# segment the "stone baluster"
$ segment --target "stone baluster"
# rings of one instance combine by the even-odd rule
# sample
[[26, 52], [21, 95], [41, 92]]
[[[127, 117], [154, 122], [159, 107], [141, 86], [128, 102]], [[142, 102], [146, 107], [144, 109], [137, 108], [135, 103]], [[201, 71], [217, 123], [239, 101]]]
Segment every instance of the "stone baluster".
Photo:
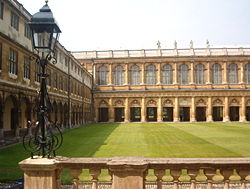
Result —
[[229, 178], [232, 174], [232, 170], [226, 169], [224, 170], [222, 170], [222, 174], [224, 178], [224, 189], [229, 189], [229, 182], [230, 182]]
[[216, 170], [214, 169], [206, 169], [205, 168], [204, 173], [207, 178], [207, 189], [212, 189], [213, 187], [212, 188], [213, 182], [213, 178], [216, 173]]
[[56, 189], [61, 189], [61, 177], [62, 169], [57, 169], [55, 173], [55, 177], [57, 185], [58, 188]]
[[178, 189], [179, 187], [178, 182], [179, 184], [179, 180], [178, 180], [182, 173], [180, 169], [178, 170], [172, 169], [171, 168], [170, 173], [173, 178], [173, 189]]
[[156, 169], [155, 168], [154, 173], [157, 179], [156, 181], [157, 187], [157, 189], [162, 189], [162, 184], [163, 180], [162, 179], [165, 174], [165, 170], [163, 169]]
[[113, 172], [110, 170], [108, 170], [108, 174], [109, 174], [111, 178], [110, 182], [111, 181], [112, 184], [113, 180]]
[[250, 171], [246, 170], [239, 170], [238, 173], [241, 178], [241, 189], [246, 189], [245, 185], [246, 179], [247, 176], [250, 175]]
[[148, 170], [145, 170], [143, 177], [143, 189], [146, 189], [146, 183], [147, 179], [146, 178], [148, 174]]
[[72, 179], [73, 189], [79, 189], [79, 177], [82, 172], [82, 169], [70, 169], [70, 175], [72, 176], [73, 180]]
[[89, 173], [92, 177], [92, 188], [90, 189], [98, 189], [98, 176], [100, 175], [101, 171], [100, 169], [91, 169], [90, 168]]
[[190, 169], [192, 170], [188, 170], [188, 175], [190, 176], [191, 180], [191, 185], [190, 189], [195, 189], [196, 187], [196, 177], [197, 177], [199, 173], [199, 169]]

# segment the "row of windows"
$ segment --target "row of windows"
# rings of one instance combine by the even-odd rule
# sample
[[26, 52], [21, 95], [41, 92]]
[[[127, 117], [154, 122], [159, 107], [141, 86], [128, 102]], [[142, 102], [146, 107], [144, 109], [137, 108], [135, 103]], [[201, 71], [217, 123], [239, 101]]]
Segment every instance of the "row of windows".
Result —
[[[194, 79], [196, 84], [206, 84], [206, 70], [204, 64], [199, 64], [195, 66], [194, 73]], [[162, 67], [161, 72], [161, 84], [173, 84], [173, 70], [172, 66], [167, 64]], [[188, 84], [189, 82], [190, 71], [188, 65], [183, 64], [178, 67], [178, 82], [181, 84]], [[211, 82], [215, 84], [222, 84], [222, 69], [221, 65], [216, 63], [212, 65], [211, 70]], [[228, 65], [227, 69], [228, 83], [235, 84], [239, 82], [238, 75], [238, 71], [239, 69], [237, 64], [231, 63], [233, 64]], [[156, 84], [156, 66], [151, 64], [146, 67], [145, 74], [145, 83], [151, 85]], [[139, 85], [141, 80], [140, 67], [136, 65], [134, 65], [129, 68], [130, 77], [129, 77], [131, 85]], [[116, 85], [124, 85], [124, 74], [125, 70], [124, 70], [123, 66], [116, 66], [113, 71], [114, 83]], [[98, 68], [98, 85], [108, 85], [108, 69], [105, 65]], [[244, 68], [245, 83], [250, 83], [250, 64], [246, 64]]]
[[[20, 20], [19, 22], [20, 19], [18, 15], [14, 12], [12, 10], [10, 17], [10, 23], [11, 27], [12, 27], [18, 31], [19, 31], [19, 24]], [[29, 39], [31, 39], [31, 31], [29, 26], [28, 23], [25, 23], [24, 32], [24, 36]], [[4, 19], [4, 3], [2, 2], [0, 2], [0, 19]]]

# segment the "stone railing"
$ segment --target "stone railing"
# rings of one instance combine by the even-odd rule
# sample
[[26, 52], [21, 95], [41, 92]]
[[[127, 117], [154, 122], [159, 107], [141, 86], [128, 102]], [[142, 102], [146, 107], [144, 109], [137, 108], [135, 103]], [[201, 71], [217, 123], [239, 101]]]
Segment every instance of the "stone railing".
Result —
[[[25, 189], [57, 189], [61, 188], [61, 174], [64, 169], [69, 169], [69, 173], [72, 178], [72, 184], [71, 188], [76, 189], [81, 188], [81, 183], [79, 178], [82, 173], [82, 169], [88, 169], [92, 180], [91, 189], [98, 189], [98, 177], [103, 169], [108, 170], [108, 172], [111, 176], [112, 189], [145, 189], [147, 180], [146, 179], [148, 172], [153, 172], [154, 182], [147, 183], [147, 188], [154, 188], [161, 189], [166, 187], [166, 177], [170, 177], [167, 188], [171, 187], [172, 189], [184, 188], [185, 184], [190, 185], [186, 188], [196, 189], [197, 188], [204, 188], [211, 189], [220, 183], [224, 189], [229, 189], [234, 182], [234, 189], [237, 182], [237, 188], [246, 189], [247, 178], [250, 174], [250, 158], [213, 158], [209, 159], [187, 158], [182, 159], [178, 158], [159, 158], [155, 159], [151, 158], [129, 157], [99, 158], [72, 158], [58, 157], [54, 159], [39, 158], [31, 159], [27, 159], [19, 163], [20, 167], [24, 170], [24, 179]], [[203, 183], [203, 187], [199, 186]], [[152, 187], [148, 185], [154, 185]]]
[[80, 51], [72, 52], [73, 55], [78, 59], [88, 59], [107, 58], [127, 58], [148, 57], [161, 57], [182, 56], [235, 56], [250, 55], [250, 49], [248, 46], [247, 48], [241, 47], [235, 47], [233, 48], [202, 48], [170, 49], [153, 49], [131, 50], [120, 50], [98, 51]]

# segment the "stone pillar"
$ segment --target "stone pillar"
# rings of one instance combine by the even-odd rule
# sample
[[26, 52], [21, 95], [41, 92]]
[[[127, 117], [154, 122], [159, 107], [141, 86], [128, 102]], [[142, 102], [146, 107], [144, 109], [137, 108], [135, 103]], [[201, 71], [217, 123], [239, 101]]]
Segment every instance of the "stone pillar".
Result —
[[156, 179], [157, 189], [162, 189], [162, 185], [163, 179], [162, 179], [165, 174], [165, 170], [163, 169], [155, 169], [154, 172], [155, 177], [156, 175], [157, 181]]
[[196, 109], [195, 104], [195, 99], [193, 96], [191, 99], [191, 105], [190, 118], [191, 123], [192, 122], [196, 122], [195, 111], [195, 107]]
[[123, 121], [128, 122], [130, 121], [130, 116], [129, 111], [130, 113], [129, 108], [129, 100], [127, 97], [125, 100], [125, 111], [124, 109], [125, 116], [125, 120]]
[[99, 111], [98, 113], [99, 108], [97, 104], [95, 104], [95, 114], [94, 121], [97, 123], [99, 120]]
[[3, 107], [4, 106], [0, 105], [1, 109], [0, 110], [0, 144], [3, 143], [4, 143], [4, 135], [3, 120]]
[[206, 66], [207, 70], [206, 83], [207, 84], [211, 84], [211, 75], [210, 62], [207, 62]]
[[178, 97], [175, 97], [174, 110], [174, 122], [179, 122], [179, 101]]
[[145, 85], [145, 65], [146, 64], [142, 63], [141, 68], [141, 85]]
[[54, 159], [40, 158], [30, 159], [30, 158], [20, 162], [19, 165], [24, 172], [24, 188], [27, 189], [39, 189], [43, 188], [50, 189], [59, 189], [62, 187], [58, 184], [60, 183], [61, 185], [60, 178], [60, 170], [56, 165], [56, 160]]
[[240, 111], [241, 109], [240, 114], [240, 122], [246, 122], [246, 101], [245, 103], [246, 99], [245, 101], [245, 96], [241, 96], [243, 97], [240, 99], [242, 99], [241, 102], [241, 107]]
[[174, 63], [173, 76], [173, 84], [178, 84], [178, 70], [177, 63]]
[[191, 64], [190, 75], [190, 83], [188, 84], [194, 84], [195, 83], [194, 80], [194, 63], [192, 60]]
[[141, 104], [141, 122], [145, 122], [146, 120], [146, 114], [145, 111], [146, 113], [145, 106], [145, 97], [142, 97]]
[[240, 64], [240, 84], [244, 84], [245, 83], [244, 78], [244, 65], [242, 61]]
[[109, 122], [112, 122], [110, 123], [114, 122], [114, 113], [113, 100], [111, 97], [109, 100]]
[[158, 69], [157, 74], [157, 85], [160, 85], [161, 83], [161, 63], [158, 63], [157, 66], [157, 71]]
[[162, 98], [160, 97], [159, 96], [158, 101], [157, 115], [157, 120], [158, 122], [162, 122], [163, 121], [162, 116], [162, 108], [163, 110], [162, 105]]
[[93, 76], [94, 84], [98, 84], [98, 81], [96, 68], [96, 64], [93, 64], [93, 71], [92, 69]]
[[128, 71], [129, 67], [127, 62], [125, 65], [125, 69], [124, 80], [124, 85], [128, 85], [129, 83], [129, 79], [128, 75], [129, 77]]
[[229, 118], [229, 98], [227, 97], [225, 97], [225, 101], [224, 110], [223, 122], [229, 122], [230, 121]]
[[113, 85], [113, 74], [112, 69], [112, 65], [110, 62], [109, 66], [108, 79], [108, 85]]
[[212, 122], [213, 121], [212, 114], [212, 99], [209, 95], [207, 103], [207, 122]]
[[223, 65], [223, 79], [222, 77], [223, 84], [227, 84], [228, 82], [227, 69], [227, 62], [224, 62]]
[[113, 176], [112, 189], [144, 189], [145, 187], [145, 183], [144, 178], [146, 174], [145, 174], [148, 165], [147, 162], [142, 159], [138, 158], [127, 158], [123, 159], [121, 158], [117, 158], [117, 160], [114, 159], [108, 163], [109, 169], [112, 172]]

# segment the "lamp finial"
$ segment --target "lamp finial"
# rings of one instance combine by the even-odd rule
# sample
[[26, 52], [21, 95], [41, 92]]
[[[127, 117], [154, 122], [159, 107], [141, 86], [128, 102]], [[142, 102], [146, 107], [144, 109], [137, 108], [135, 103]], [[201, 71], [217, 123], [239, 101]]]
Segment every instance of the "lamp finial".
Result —
[[48, 0], [45, 0], [46, 6], [48, 4]]

